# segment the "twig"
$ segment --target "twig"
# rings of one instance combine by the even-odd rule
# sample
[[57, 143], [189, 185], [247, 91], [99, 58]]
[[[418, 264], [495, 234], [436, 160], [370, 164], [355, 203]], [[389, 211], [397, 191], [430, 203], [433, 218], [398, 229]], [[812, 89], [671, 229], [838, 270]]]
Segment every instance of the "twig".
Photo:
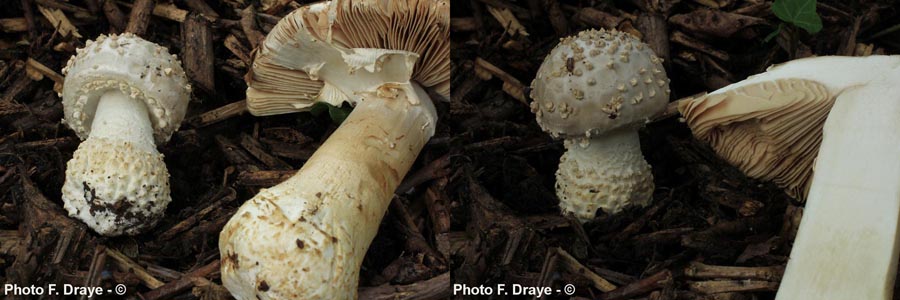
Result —
[[444, 192], [448, 181], [445, 177], [437, 180], [427, 188], [424, 195], [426, 207], [429, 213], [430, 218], [432, 222], [433, 230], [434, 234], [441, 234], [449, 231], [451, 226], [451, 219], [449, 209], [449, 200]]
[[28, 30], [28, 26], [26, 18], [5, 18], [0, 20], [0, 31], [9, 33], [20, 32], [24, 32]]
[[25, 19], [29, 34], [29, 40], [34, 40], [36, 36], [36, 29], [34, 17], [31, 2], [30, 0], [21, 0], [20, 3], [22, 7], [23, 13]]
[[721, 50], [716, 49], [709, 45], [701, 41], [689, 36], [685, 34], [680, 31], [675, 31], [671, 34], [670, 39], [671, 41], [696, 50], [712, 56], [723, 61], [727, 61], [731, 58], [727, 53]]
[[132, 273], [138, 277], [144, 285], [152, 289], [156, 289], [165, 284], [150, 274], [142, 267], [120, 252], [111, 248], [106, 248], [105, 250], [106, 254], [116, 262], [118, 266], [123, 272]]
[[608, 29], [615, 29], [623, 20], [623, 18], [615, 16], [609, 13], [590, 7], [586, 7], [581, 9], [572, 17], [576, 21], [590, 26]]
[[215, 209], [226, 203], [233, 201], [237, 195], [235, 190], [231, 188], [226, 188], [220, 190], [209, 198], [214, 199], [214, 200], [201, 210], [176, 224], [161, 234], [160, 234], [158, 239], [164, 241], [172, 239], [176, 235], [188, 229], [193, 226]]
[[203, 18], [198, 14], [192, 14], [184, 19], [182, 36], [183, 52], [182, 59], [186, 72], [190, 79], [206, 92], [213, 95], [216, 94], [214, 75], [214, 62], [213, 35], [207, 20]]
[[115, 32], [122, 32], [127, 25], [126, 18], [124, 14], [118, 6], [115, 0], [103, 0], [102, 6], [104, 15], [105, 15], [107, 20], [110, 24], [115, 30]]
[[690, 290], [705, 294], [713, 294], [729, 292], [750, 292], [773, 291], [778, 290], [779, 282], [775, 282], [755, 280], [711, 280], [713, 281], [690, 282], [688, 285]]
[[155, 5], [155, 0], [136, 0], [132, 6], [125, 32], [130, 32], [139, 36], [143, 36], [149, 25], [152, 12]]
[[406, 244], [407, 250], [424, 254], [434, 259], [441, 269], [446, 270], [446, 258], [433, 248], [424, 237], [404, 204], [399, 199], [399, 197], [394, 197], [390, 205], [391, 211], [395, 213], [400, 225], [400, 230], [404, 232], [407, 237]]
[[250, 43], [252, 48], [257, 48], [258, 44], [265, 38], [264, 34], [260, 32], [259, 27], [256, 22], [256, 18], [257, 14], [255, 7], [251, 5], [246, 8], [240, 13], [241, 17], [240, 23], [243, 31], [246, 35], [248, 40]]
[[200, 128], [220, 122], [245, 113], [247, 110], [246, 100], [241, 100], [220, 107], [191, 118], [186, 122], [195, 128]]
[[660, 289], [668, 285], [672, 284], [673, 280], [672, 273], [668, 270], [664, 270], [655, 274], [627, 285], [618, 288], [605, 294], [601, 295], [600, 299], [605, 300], [627, 299], [636, 296], [648, 293], [654, 290]]
[[289, 164], [273, 156], [265, 151], [260, 143], [249, 135], [242, 133], [240, 139], [240, 145], [249, 153], [262, 162], [270, 169], [275, 170], [291, 170], [292, 168]]
[[247, 171], [241, 172], [238, 176], [236, 184], [243, 186], [251, 186], [270, 187], [278, 184], [286, 180], [296, 174], [297, 170], [279, 170], [275, 171]]
[[572, 274], [576, 274], [589, 280], [593, 284], [595, 288], [604, 292], [609, 292], [615, 290], [617, 287], [604, 278], [598, 275], [588, 268], [586, 267], [573, 257], [567, 252], [561, 248], [555, 248], [555, 255], [559, 256], [559, 263], [566, 270]]
[[87, 9], [63, 2], [56, 1], [50, 0], [32, 0], [38, 4], [49, 8], [58, 9], [64, 11], [71, 12], [75, 18], [82, 19], [90, 19], [94, 18], [92, 13]]
[[663, 62], [667, 67], [670, 63], [670, 48], [668, 34], [668, 23], [663, 15], [656, 13], [640, 13], [636, 22], [637, 29], [644, 35], [643, 39], [658, 57], [662, 58]]
[[397, 194], [402, 194], [423, 183], [430, 180], [445, 176], [450, 172], [446, 169], [449, 166], [450, 160], [448, 155], [444, 155], [428, 164], [405, 178], [394, 192]]
[[451, 18], [451, 30], [455, 32], [473, 31], [477, 29], [477, 26], [474, 18], [468, 17], [463, 17], [461, 18]]
[[49, 149], [53, 148], [66, 149], [70, 149], [74, 148], [78, 145], [79, 141], [76, 137], [62, 137], [60, 138], [56, 138], [44, 140], [18, 143], [14, 146], [17, 151], [33, 151], [41, 149]]
[[[106, 264], [106, 247], [102, 245], [98, 245], [95, 249], [90, 267], [88, 274], [85, 278], [84, 282], [84, 286], [88, 287], [99, 286], [100, 281], [102, 273], [105, 268]], [[83, 295], [79, 298], [83, 300], [87, 299], [87, 295]]]
[[184, 0], [185, 4], [193, 11], [201, 14], [210, 18], [215, 19], [219, 18], [219, 16], [205, 1], [201, 0]]
[[152, 300], [169, 298], [194, 286], [197, 278], [202, 278], [220, 269], [220, 260], [217, 259], [210, 263], [185, 274], [178, 279], [167, 283], [141, 295], [144, 300]]
[[450, 272], [447, 272], [430, 279], [407, 285], [391, 285], [387, 284], [375, 287], [363, 287], [358, 290], [359, 299], [380, 300], [414, 300], [437, 299], [444, 299], [452, 296]]
[[243, 62], [244, 64], [249, 66], [251, 62], [250, 52], [233, 34], [229, 34], [226, 38], [224, 42], [225, 47]]
[[26, 61], [26, 66], [39, 73], [44, 76], [49, 78], [57, 84], [62, 85], [64, 81], [64, 77], [58, 73], [54, 71], [45, 65], [29, 57]]
[[780, 281], [784, 271], [784, 266], [780, 265], [776, 266], [758, 267], [717, 266], [713, 265], [708, 265], [698, 262], [692, 262], [689, 266], [684, 269], [684, 274], [689, 277], [696, 278], [717, 278], [740, 279], [755, 279], [771, 281]]
[[528, 105], [525, 94], [525, 86], [519, 80], [492, 64], [481, 58], [476, 58], [475, 63], [475, 71], [478, 76], [484, 80], [489, 80], [492, 76], [496, 76], [504, 82], [502, 90], [511, 96], [524, 104]]

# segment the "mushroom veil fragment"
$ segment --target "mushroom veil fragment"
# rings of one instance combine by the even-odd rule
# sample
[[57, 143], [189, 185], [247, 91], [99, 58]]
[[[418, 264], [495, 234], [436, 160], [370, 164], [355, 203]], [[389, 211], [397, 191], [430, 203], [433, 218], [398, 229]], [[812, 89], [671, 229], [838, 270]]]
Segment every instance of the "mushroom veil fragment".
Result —
[[82, 221], [102, 235], [113, 236], [125, 234], [133, 235], [153, 226], [161, 217], [171, 199], [169, 187], [169, 174], [156, 145], [167, 142], [183, 120], [190, 97], [191, 88], [177, 57], [169, 54], [167, 49], [128, 33], [120, 35], [102, 35], [77, 51], [63, 70], [65, 77], [62, 95], [65, 116], [63, 121], [83, 140], [67, 165], [62, 197], [69, 215]]
[[765, 72], [710, 93], [682, 101], [678, 107], [686, 122], [697, 138], [710, 144], [717, 154], [736, 166], [749, 176], [773, 181], [794, 197], [806, 201], [804, 213], [776, 299], [892, 299], [898, 255], [898, 222], [900, 218], [900, 140], [900, 56], [838, 57], [827, 56], [796, 60], [771, 67]]
[[629, 34], [613, 30], [607, 31], [602, 29], [582, 31], [575, 36], [563, 38], [545, 59], [532, 83], [531, 109], [536, 115], [538, 124], [555, 138], [563, 138], [566, 149], [556, 175], [556, 187], [562, 213], [572, 213], [583, 222], [593, 219], [598, 208], [608, 213], [616, 213], [628, 205], [646, 206], [651, 199], [654, 185], [650, 167], [641, 154], [638, 130], [649, 118], [665, 109], [669, 93], [669, 81], [660, 60], [648, 46]]
[[251, 70], [247, 75], [249, 110], [255, 115], [271, 115], [309, 110], [318, 101], [339, 105], [347, 101], [355, 106], [354, 110], [293, 177], [278, 185], [264, 190], [243, 204], [220, 233], [221, 269], [223, 284], [236, 299], [355, 299], [361, 263], [397, 187], [426, 143], [434, 133], [437, 116], [426, 88], [443, 97], [449, 94], [449, 2], [441, 0], [359, 1], [340, 0], [304, 6], [283, 18], [273, 29], [256, 51]]

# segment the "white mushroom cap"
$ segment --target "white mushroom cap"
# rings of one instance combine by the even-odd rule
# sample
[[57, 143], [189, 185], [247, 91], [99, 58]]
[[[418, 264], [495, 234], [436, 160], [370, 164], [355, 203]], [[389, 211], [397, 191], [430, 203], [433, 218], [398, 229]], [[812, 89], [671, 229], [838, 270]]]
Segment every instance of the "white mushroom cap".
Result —
[[76, 50], [77, 54], [70, 59], [62, 72], [66, 76], [62, 94], [65, 116], [64, 121], [82, 139], [86, 139], [91, 131], [91, 125], [100, 96], [111, 90], [118, 90], [133, 98], [142, 100], [146, 104], [154, 131], [154, 137], [157, 143], [165, 143], [179, 127], [187, 109], [191, 88], [179, 61], [175, 55], [170, 55], [167, 49], [129, 33], [119, 35], [101, 35], [94, 41], [88, 41], [85, 47]]
[[102, 235], [110, 236], [139, 234], [142, 230], [153, 227], [161, 217], [171, 200], [167, 170], [161, 154], [142, 150], [133, 144], [114, 141], [104, 138], [90, 138], [80, 144], [66, 168], [66, 179], [62, 190], [65, 207], [70, 216], [77, 218]]
[[646, 122], [649, 118], [665, 109], [669, 93], [669, 81], [660, 60], [649, 47], [630, 34], [613, 30], [607, 31], [602, 29], [581, 31], [578, 35], [564, 38], [545, 59], [532, 83], [531, 96], [534, 100], [531, 105], [532, 112], [536, 114], [539, 125], [554, 137], [573, 137], [597, 135], [616, 129], [631, 126], [638, 127]]

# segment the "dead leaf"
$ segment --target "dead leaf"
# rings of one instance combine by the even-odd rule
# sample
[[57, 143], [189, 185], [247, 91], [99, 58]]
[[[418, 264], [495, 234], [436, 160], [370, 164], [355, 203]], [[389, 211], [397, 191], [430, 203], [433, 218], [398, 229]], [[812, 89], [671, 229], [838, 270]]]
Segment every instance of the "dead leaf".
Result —
[[689, 13], [674, 15], [669, 19], [672, 23], [682, 27], [689, 31], [706, 34], [718, 37], [729, 37], [738, 31], [747, 27], [767, 23], [764, 19], [721, 11], [706, 9], [698, 9]]

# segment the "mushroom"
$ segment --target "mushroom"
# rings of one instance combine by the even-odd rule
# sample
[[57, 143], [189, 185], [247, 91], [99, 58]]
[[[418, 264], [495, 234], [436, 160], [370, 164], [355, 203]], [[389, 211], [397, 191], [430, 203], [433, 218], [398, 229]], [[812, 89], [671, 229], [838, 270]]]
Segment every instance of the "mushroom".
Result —
[[774, 181], [792, 196], [806, 200], [805, 210], [776, 299], [891, 299], [897, 264], [898, 223], [900, 214], [900, 156], [900, 100], [900, 56], [870, 56], [866, 57], [819, 57], [802, 59], [771, 67], [767, 71], [716, 91], [680, 102], [678, 108], [698, 139], [708, 142], [717, 153], [750, 176]]
[[102, 235], [115, 236], [124, 234], [133, 235], [155, 225], [171, 200], [167, 169], [155, 145], [165, 143], [178, 128], [186, 112], [191, 90], [179, 61], [164, 48], [132, 34], [127, 33], [120, 35], [101, 35], [94, 41], [89, 41], [71, 57], [62, 73], [66, 75], [61, 95], [64, 108], [64, 121], [83, 141], [67, 164], [65, 181], [62, 190], [62, 200], [70, 216], [77, 218]]
[[556, 138], [563, 137], [566, 150], [556, 174], [556, 188], [561, 210], [572, 214], [583, 222], [591, 221], [598, 208], [613, 215], [629, 205], [646, 206], [650, 201], [654, 187], [651, 168], [641, 154], [638, 130], [654, 115], [665, 109], [669, 94], [668, 79], [660, 60], [648, 46], [632, 35], [614, 30], [608, 31], [602, 29], [582, 31], [575, 36], [563, 38], [545, 59], [532, 83], [531, 109], [542, 129]]
[[254, 115], [268, 115], [308, 110], [317, 100], [339, 105], [346, 101], [356, 106], [351, 113], [292, 178], [262, 191], [242, 205], [221, 231], [219, 243], [222, 260], [221, 273], [223, 284], [236, 299], [356, 299], [361, 263], [398, 185], [434, 132], [437, 115], [425, 87], [447, 97], [449, 86], [449, 3], [441, 0], [363, 1], [345, 1], [341, 0], [304, 6], [286, 16], [276, 25], [257, 50], [252, 67], [246, 78], [248, 82], [248, 107]]

